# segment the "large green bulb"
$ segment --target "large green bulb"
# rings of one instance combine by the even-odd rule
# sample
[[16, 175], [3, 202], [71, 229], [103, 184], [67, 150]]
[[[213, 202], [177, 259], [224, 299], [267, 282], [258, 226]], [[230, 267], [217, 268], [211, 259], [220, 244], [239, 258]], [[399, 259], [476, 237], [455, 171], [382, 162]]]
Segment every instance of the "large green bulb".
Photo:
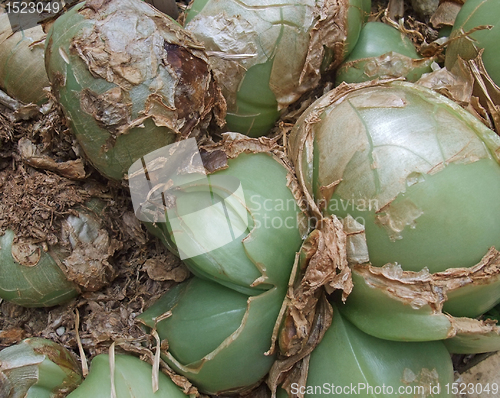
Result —
[[[324, 213], [336, 215], [344, 219], [347, 230], [364, 229], [370, 262], [379, 267], [387, 263], [399, 263], [404, 270], [418, 271], [427, 267], [432, 274], [449, 268], [470, 267], [478, 263], [491, 246], [500, 249], [500, 203], [497, 199], [500, 192], [500, 166], [498, 162], [499, 137], [456, 104], [433, 91], [408, 83], [396, 83], [357, 90], [328, 106], [328, 95], [318, 101], [299, 121], [292, 134], [291, 143], [304, 136], [314, 138], [302, 142], [304, 146], [298, 165], [306, 187], [311, 191], [318, 202], [325, 200]], [[318, 122], [306, 127], [302, 122], [316, 112]]]
[[372, 2], [368, 0], [344, 0], [332, 2], [324, 2], [313, 0], [274, 1], [250, 0], [241, 1], [227, 0], [195, 0], [189, 7], [186, 14], [185, 27], [203, 42], [210, 55], [210, 63], [227, 103], [227, 129], [254, 137], [268, 134], [280, 116], [280, 112], [318, 84], [321, 75], [326, 69], [336, 67], [352, 49], [356, 43], [364, 19]]
[[337, 85], [342, 82], [351, 83], [357, 83], [378, 78], [391, 78], [404, 77], [410, 81], [417, 81], [423, 73], [431, 72], [430, 64], [432, 60], [423, 58], [419, 55], [410, 39], [395, 28], [381, 22], [368, 22], [362, 28], [357, 42], [354, 48], [337, 70], [336, 79]]

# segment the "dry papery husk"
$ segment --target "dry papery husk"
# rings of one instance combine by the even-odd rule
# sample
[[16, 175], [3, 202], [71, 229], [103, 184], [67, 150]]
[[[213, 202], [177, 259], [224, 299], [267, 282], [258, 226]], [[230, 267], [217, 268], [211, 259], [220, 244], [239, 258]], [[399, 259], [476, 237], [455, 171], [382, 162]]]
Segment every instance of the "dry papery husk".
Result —
[[277, 324], [280, 328], [276, 334], [279, 345], [279, 356], [270, 371], [267, 382], [274, 396], [279, 385], [286, 389], [293, 383], [297, 382], [301, 385], [306, 385], [309, 355], [319, 343], [332, 321], [333, 310], [325, 295], [332, 293], [337, 290], [342, 292], [342, 300], [346, 300], [352, 289], [351, 271], [348, 266], [346, 248], [346, 237], [341, 222], [335, 217], [321, 219], [316, 229], [311, 232], [302, 245], [301, 250], [296, 256], [296, 260], [291, 275], [288, 291]]
[[435, 13], [430, 17], [430, 22], [433, 27], [437, 29], [441, 28], [445, 26], [453, 26], [455, 20], [457, 15], [465, 1], [466, 0], [440, 0], [439, 5]]
[[422, 77], [417, 83], [424, 86], [432, 89], [444, 95], [458, 103], [479, 119], [489, 128], [500, 134], [500, 88], [491, 78], [487, 72], [482, 61], [482, 54], [484, 50], [470, 49], [476, 52], [476, 56], [468, 60], [458, 58], [451, 70], [444, 68], [439, 69]]

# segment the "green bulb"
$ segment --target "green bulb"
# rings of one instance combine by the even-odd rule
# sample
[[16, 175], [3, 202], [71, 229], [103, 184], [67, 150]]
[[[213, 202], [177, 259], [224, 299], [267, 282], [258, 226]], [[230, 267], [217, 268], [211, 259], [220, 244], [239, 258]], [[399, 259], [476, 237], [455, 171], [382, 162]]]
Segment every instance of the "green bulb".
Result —
[[495, 0], [467, 0], [460, 10], [456, 18], [450, 38], [453, 38], [476, 27], [489, 25], [493, 28], [479, 30], [471, 33], [469, 37], [464, 37], [457, 40], [451, 41], [447, 48], [446, 53], [445, 65], [450, 71], [459, 56], [466, 60], [473, 58], [477, 55], [477, 50], [484, 49], [482, 56], [482, 60], [487, 71], [490, 76], [497, 85], [500, 85], [500, 55], [498, 51], [498, 42], [500, 38], [500, 3]]
[[351, 52], [337, 70], [336, 81], [337, 86], [340, 82], [357, 83], [377, 78], [398, 77], [404, 77], [410, 81], [417, 81], [423, 73], [427, 73], [432, 71], [430, 67], [431, 60], [425, 60], [419, 55], [410, 39], [396, 29], [381, 22], [368, 22], [362, 28], [355, 46]]

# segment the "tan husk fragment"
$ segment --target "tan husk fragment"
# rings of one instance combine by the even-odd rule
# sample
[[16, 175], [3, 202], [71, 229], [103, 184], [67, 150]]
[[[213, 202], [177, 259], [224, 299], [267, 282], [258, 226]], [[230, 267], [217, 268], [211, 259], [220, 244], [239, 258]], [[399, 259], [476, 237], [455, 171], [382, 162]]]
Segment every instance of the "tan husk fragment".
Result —
[[279, 332], [279, 340], [280, 356], [272, 368], [267, 382], [273, 392], [285, 379], [290, 380], [303, 372], [297, 369], [305, 370], [303, 361], [319, 343], [331, 323], [333, 311], [326, 298], [325, 293], [331, 293], [335, 290], [341, 290], [344, 302], [353, 288], [350, 268], [347, 263], [346, 242], [346, 235], [343, 230], [342, 223], [335, 217], [321, 219], [318, 227], [306, 238], [296, 259], [290, 280], [290, 284], [281, 315], [276, 324], [282, 328]]
[[431, 58], [425, 58], [415, 59], [392, 51], [376, 57], [362, 58], [343, 63], [338, 69], [337, 73], [340, 74], [354, 67], [361, 69], [362, 67], [365, 75], [372, 79], [375, 77], [384, 78], [396, 78], [410, 74], [414, 70], [420, 68], [429, 67], [434, 60]]
[[430, 20], [431, 25], [435, 28], [441, 28], [444, 26], [453, 26], [455, 20], [457, 15], [465, 1], [466, 0], [441, 0], [437, 10], [431, 17]]
[[[368, 286], [380, 290], [393, 299], [401, 302], [412, 307], [420, 308], [424, 306], [429, 306], [434, 314], [443, 314], [443, 306], [448, 298], [448, 294], [465, 286], [488, 284], [500, 278], [500, 253], [492, 247], [479, 263], [469, 268], [450, 268], [445, 271], [432, 274], [425, 269], [419, 272], [403, 271], [399, 265], [387, 264], [382, 267], [375, 267], [370, 264], [351, 264], [352, 271], [362, 277]], [[451, 338], [457, 335], [469, 334], [485, 335], [492, 332], [500, 334], [500, 327], [495, 326], [492, 322], [484, 322], [467, 318], [458, 318], [445, 314], [451, 323], [447, 338]]]
[[84, 179], [86, 175], [82, 159], [70, 160], [63, 162], [58, 162], [46, 155], [41, 154], [39, 148], [26, 138], [21, 138], [18, 143], [18, 150], [24, 162], [29, 165], [38, 169], [47, 170], [51, 171], [63, 177], [78, 180]]
[[500, 99], [500, 87], [498, 87], [488, 74], [482, 61], [482, 55], [483, 51], [482, 49], [477, 52], [475, 57], [469, 60], [465, 60], [459, 57], [453, 66], [450, 70], [443, 68], [426, 75], [421, 78], [417, 83], [421, 85], [432, 89], [448, 97], [461, 105], [480, 120], [489, 128], [499, 133], [500, 129]]
[[325, 48], [330, 49], [333, 54], [331, 64], [327, 67], [333, 71], [343, 60], [345, 49], [345, 43], [347, 39], [347, 15], [349, 7], [349, 1], [343, 0], [325, 0], [323, 7], [317, 10], [318, 20], [311, 32], [311, 39], [306, 59], [300, 78], [299, 83], [306, 86], [307, 90], [301, 91], [304, 92], [315, 87], [319, 80], [321, 72], [320, 69], [323, 58], [325, 54]]

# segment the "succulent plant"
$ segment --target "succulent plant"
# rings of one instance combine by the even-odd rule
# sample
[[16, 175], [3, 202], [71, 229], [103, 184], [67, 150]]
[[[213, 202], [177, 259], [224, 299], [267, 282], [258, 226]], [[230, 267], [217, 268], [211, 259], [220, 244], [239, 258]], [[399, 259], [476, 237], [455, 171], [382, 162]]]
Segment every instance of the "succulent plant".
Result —
[[65, 302], [78, 295], [78, 289], [75, 284], [67, 280], [66, 276], [52, 255], [44, 251], [42, 246], [29, 242], [23, 241], [14, 243], [15, 233], [11, 230], [7, 230], [0, 238], [0, 262], [1, 266], [0, 279], [0, 295], [4, 299], [25, 307], [51, 306]]
[[[499, 3], [494, 0], [467, 0], [463, 5], [456, 17], [452, 32], [450, 36], [451, 40], [446, 50], [446, 54], [445, 65], [447, 69], [451, 70], [458, 57], [467, 60], [475, 58], [480, 50], [484, 50], [481, 55], [482, 61], [489, 75], [497, 85], [500, 85], [500, 60], [497, 49], [497, 44], [500, 37], [500, 24], [498, 24], [498, 17]], [[472, 31], [476, 28], [480, 28], [480, 30]]]
[[23, 15], [27, 28], [15, 24], [16, 19], [14, 15], [9, 15], [4, 9], [0, 7], [0, 86], [6, 93], [15, 98], [26, 103], [40, 104], [47, 100], [47, 94], [43, 89], [50, 86], [44, 64], [44, 42], [45, 34], [41, 25], [36, 24], [42, 19], [38, 14], [29, 14]]
[[492, 349], [498, 346], [498, 330], [492, 325], [466, 318], [455, 318], [450, 315], [476, 317], [500, 301], [498, 257], [496, 247], [500, 247], [497, 215], [500, 211], [496, 197], [500, 192], [499, 137], [470, 114], [452, 101], [430, 90], [411, 83], [392, 82], [384, 84], [369, 83], [354, 87], [342, 87], [323, 96], [305, 112], [292, 131], [290, 142], [292, 157], [301, 183], [309, 199], [310, 206], [326, 217], [333, 215], [341, 218], [347, 238], [347, 258], [353, 272], [354, 288], [341, 310], [349, 320], [364, 331], [381, 338], [412, 341], [436, 340], [455, 337], [482, 340], [478, 335], [484, 334]]
[[151, 365], [134, 356], [126, 354], [117, 354], [112, 357], [112, 360], [108, 354], [99, 354], [93, 358], [88, 376], [86, 378], [77, 389], [67, 396], [69, 398], [86, 398], [90, 397], [99, 398], [106, 398], [111, 396], [112, 387], [116, 397], [123, 398], [180, 398], [187, 397], [172, 381], [169, 377], [162, 373], [158, 373], [158, 390], [154, 392], [152, 387], [153, 373], [153, 369]]
[[112, 179], [120, 180], [133, 162], [149, 152], [191, 135], [196, 135], [200, 127], [208, 125], [214, 109], [217, 119], [222, 122], [224, 111], [224, 101], [214, 84], [204, 51], [198, 43], [172, 19], [140, 0], [125, 0], [104, 2], [90, 0], [79, 4], [55, 20], [47, 36], [45, 57], [47, 73], [51, 82], [53, 91], [62, 106], [71, 128], [87, 157], [99, 172]]
[[424, 74], [432, 71], [430, 66], [432, 59], [424, 59], [419, 55], [410, 39], [395, 28], [381, 22], [367, 22], [361, 29], [356, 45], [336, 71], [336, 85], [342, 82], [351, 83], [358, 83], [379, 78], [395, 78], [404, 77], [409, 81], [415, 82]]
[[49, 307], [66, 302], [75, 297], [82, 288], [86, 290], [97, 290], [107, 284], [114, 275], [114, 271], [108, 261], [113, 251], [113, 244], [98, 215], [104, 210], [104, 202], [94, 199], [87, 202], [86, 207], [75, 207], [74, 211], [77, 215], [69, 215], [62, 224], [58, 243], [52, 245], [42, 244], [31, 238], [18, 237], [12, 229], [7, 229], [0, 238], [0, 297], [4, 299], [25, 307]]
[[210, 62], [227, 102], [228, 112], [226, 117], [228, 130], [255, 137], [267, 134], [276, 122], [282, 110], [295, 101], [303, 94], [317, 85], [323, 70], [338, 65], [356, 43], [365, 15], [370, 10], [371, 2], [358, 0], [339, 0], [328, 2], [301, 0], [271, 3], [259, 1], [240, 2], [229, 0], [198, 0], [193, 2], [187, 12], [185, 28], [194, 33], [211, 53]]
[[[207, 175], [195, 140], [188, 140], [154, 152], [136, 162], [130, 170], [130, 185], [136, 213], [171, 250], [178, 255], [195, 275], [210, 279], [246, 294], [256, 294], [276, 286], [286, 286], [296, 253], [300, 247], [303, 231], [308, 229], [307, 223], [298, 204], [291, 171], [278, 157], [265, 149], [259, 149], [260, 140], [237, 137], [233, 140], [227, 136], [227, 147], [217, 146], [204, 155], [222, 159], [222, 168]], [[240, 144], [240, 149], [231, 153], [229, 148], [237, 148]], [[257, 180], [256, 175], [266, 176]], [[280, 257], [275, 255], [276, 251], [280, 251]]]
[[[398, 342], [379, 339], [363, 332], [357, 328], [344, 317], [334, 304], [333, 321], [320, 343], [310, 355], [307, 378], [293, 382], [287, 387], [291, 394], [304, 393], [304, 397], [325, 397], [333, 395], [354, 395], [374, 397], [401, 396], [452, 397], [451, 386], [454, 381], [453, 367], [450, 355], [442, 342]], [[277, 397], [287, 396], [282, 388]]]
[[78, 386], [83, 378], [78, 364], [69, 351], [60, 345], [50, 340], [35, 337], [26, 339], [15, 345], [6, 348], [0, 351], [0, 393], [3, 398], [54, 398], [65, 396]]
[[273, 331], [285, 294], [285, 287], [274, 288], [255, 296], [248, 296], [213, 282], [194, 277], [170, 290], [139, 317], [148, 327], [156, 329], [160, 338], [168, 343], [168, 351], [162, 353], [168, 364], [181, 374], [185, 376], [202, 391], [209, 394], [215, 394], [245, 390], [254, 386], [267, 374], [276, 356], [265, 354], [271, 348]]

